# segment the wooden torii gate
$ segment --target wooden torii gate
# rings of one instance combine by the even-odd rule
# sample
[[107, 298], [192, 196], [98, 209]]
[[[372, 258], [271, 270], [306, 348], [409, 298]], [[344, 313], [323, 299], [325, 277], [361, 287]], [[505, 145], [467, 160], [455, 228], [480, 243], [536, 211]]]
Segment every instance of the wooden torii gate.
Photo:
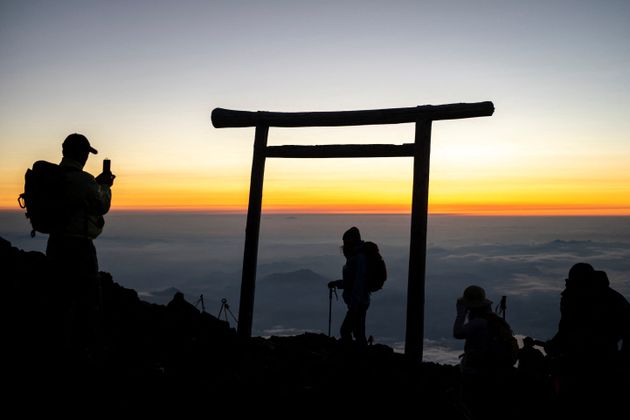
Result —
[[[250, 338], [252, 328], [257, 261], [264, 174], [265, 162], [267, 157], [288, 158], [344, 158], [367, 157], [414, 157], [409, 269], [408, 277], [405, 348], [405, 355], [416, 360], [422, 360], [423, 352], [426, 250], [431, 132], [432, 121], [491, 116], [494, 111], [493, 102], [488, 102], [417, 106], [417, 107], [335, 112], [305, 112], [291, 113], [238, 111], [216, 108], [212, 111], [211, 119], [215, 128], [238, 127], [255, 127], [254, 146], [247, 219], [237, 335]], [[307, 127], [399, 124], [402, 123], [415, 123], [415, 143], [398, 145], [390, 144], [363, 144], [296, 146], [267, 146], [269, 127]]]

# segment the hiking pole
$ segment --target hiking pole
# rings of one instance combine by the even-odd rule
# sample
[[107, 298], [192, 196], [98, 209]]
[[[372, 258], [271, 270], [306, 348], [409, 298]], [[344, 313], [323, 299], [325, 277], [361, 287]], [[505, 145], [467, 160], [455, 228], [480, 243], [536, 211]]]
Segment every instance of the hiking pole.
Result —
[[501, 315], [503, 319], [505, 319], [506, 309], [506, 298], [508, 298], [504, 295], [503, 297], [502, 295], [500, 302], [498, 306], [498, 314], [500, 314]]
[[335, 294], [335, 298], [338, 299], [335, 287], [329, 287], [329, 299], [328, 328], [328, 335], [330, 338], [331, 334], [332, 308], [332, 297], [333, 293]]
[[332, 312], [332, 298], [333, 288], [329, 287], [329, 302], [328, 321], [328, 337], [332, 336], [331, 335], [331, 322], [332, 316], [331, 318]]
[[204, 312], [205, 312], [205, 307], [204, 303], [203, 294], [201, 294], [199, 298], [195, 304], [195, 308], [196, 307], [200, 304], [201, 304], [201, 311]]

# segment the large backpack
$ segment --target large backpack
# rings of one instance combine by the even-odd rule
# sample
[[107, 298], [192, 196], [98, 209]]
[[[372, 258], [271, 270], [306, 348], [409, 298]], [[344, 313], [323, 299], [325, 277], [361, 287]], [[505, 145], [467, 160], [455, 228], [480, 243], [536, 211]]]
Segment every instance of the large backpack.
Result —
[[65, 175], [67, 171], [56, 164], [41, 160], [34, 163], [32, 169], [26, 169], [24, 192], [18, 197], [19, 206], [26, 209], [26, 215], [32, 226], [31, 236], [35, 237], [35, 232], [48, 233], [54, 232], [62, 227], [68, 213], [67, 208], [65, 189]]
[[501, 317], [495, 313], [491, 312], [481, 316], [487, 320], [489, 333], [488, 351], [487, 358], [490, 365], [499, 368], [508, 368], [513, 367], [517, 360], [519, 348], [518, 343], [509, 324]]
[[366, 257], [367, 263], [367, 283], [369, 292], [374, 292], [380, 290], [383, 286], [387, 278], [387, 272], [385, 263], [379, 251], [378, 246], [373, 242], [368, 241], [364, 242], [362, 251]]

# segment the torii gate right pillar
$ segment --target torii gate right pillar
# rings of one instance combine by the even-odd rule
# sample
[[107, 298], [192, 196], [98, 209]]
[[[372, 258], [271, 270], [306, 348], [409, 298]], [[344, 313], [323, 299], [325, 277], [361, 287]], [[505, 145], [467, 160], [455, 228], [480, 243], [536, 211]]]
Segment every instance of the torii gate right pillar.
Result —
[[410, 240], [410, 250], [408, 278], [405, 350], [405, 355], [409, 356], [422, 361], [423, 355], [424, 319], [425, 287], [426, 255], [426, 244], [428, 220], [428, 199], [430, 163], [431, 130], [432, 120], [418, 120], [415, 127], [415, 149], [414, 156]]

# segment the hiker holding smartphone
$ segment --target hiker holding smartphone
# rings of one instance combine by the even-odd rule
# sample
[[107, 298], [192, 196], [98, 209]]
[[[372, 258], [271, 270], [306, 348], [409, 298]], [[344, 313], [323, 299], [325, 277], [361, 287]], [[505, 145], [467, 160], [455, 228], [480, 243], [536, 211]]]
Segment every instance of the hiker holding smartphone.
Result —
[[100, 174], [96, 178], [83, 170], [90, 153], [97, 154], [97, 150], [92, 147], [86, 137], [80, 134], [75, 133], [70, 135], [63, 141], [63, 158], [59, 165], [62, 185], [57, 192], [60, 203], [57, 207], [61, 209], [55, 217], [54, 226], [50, 232], [46, 252], [47, 256], [51, 258], [64, 274], [73, 279], [97, 276], [98, 271], [98, 261], [93, 241], [102, 231], [104, 224], [103, 215], [109, 211], [111, 202], [111, 190], [115, 177], [109, 170]]

